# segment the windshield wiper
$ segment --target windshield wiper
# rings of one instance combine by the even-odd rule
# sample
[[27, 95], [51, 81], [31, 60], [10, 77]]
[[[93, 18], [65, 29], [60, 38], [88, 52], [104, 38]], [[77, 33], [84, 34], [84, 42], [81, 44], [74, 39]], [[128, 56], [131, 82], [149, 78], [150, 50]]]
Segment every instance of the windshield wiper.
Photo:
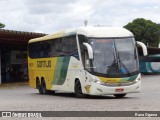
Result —
[[106, 72], [107, 72], [107, 74], [113, 75], [118, 74], [118, 65], [114, 54], [113, 52], [114, 59], [112, 63], [112, 64], [107, 66], [108, 68]]
[[[130, 71], [128, 69], [125, 65], [120, 58], [119, 52], [117, 52], [117, 55], [118, 61], [125, 69], [129, 76], [130, 75], [131, 75]], [[119, 70], [121, 70], [121, 66], [119, 66]], [[124, 69], [123, 68], [123, 70], [124, 70]]]

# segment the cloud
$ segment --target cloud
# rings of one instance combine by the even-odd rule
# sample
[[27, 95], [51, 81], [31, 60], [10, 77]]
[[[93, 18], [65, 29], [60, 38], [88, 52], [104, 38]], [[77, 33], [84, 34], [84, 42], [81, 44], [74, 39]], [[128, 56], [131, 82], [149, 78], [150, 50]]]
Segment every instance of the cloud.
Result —
[[70, 28], [75, 27], [84, 26], [84, 20], [88, 20], [88, 25], [93, 25], [93, 26], [97, 25], [110, 26], [123, 26], [137, 18], [142, 18], [149, 19], [159, 24], [160, 20], [159, 14], [160, 8], [160, 4], [159, 0], [137, 0], [133, 1], [123, 0], [118, 1], [116, 0], [64, 0], [0, 0], [0, 21], [6, 25], [6, 29], [20, 30], [25, 31], [32, 31], [32, 32], [36, 31], [48, 33], [52, 33], [56, 31]]

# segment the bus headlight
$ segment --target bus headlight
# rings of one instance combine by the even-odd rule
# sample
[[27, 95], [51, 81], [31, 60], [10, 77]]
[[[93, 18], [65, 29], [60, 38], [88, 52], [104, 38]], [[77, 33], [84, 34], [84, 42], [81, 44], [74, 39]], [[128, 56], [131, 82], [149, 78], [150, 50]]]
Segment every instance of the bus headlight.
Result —
[[100, 83], [100, 81], [96, 79], [91, 80], [96, 83]]
[[96, 79], [93, 79], [93, 82], [98, 84], [105, 85], [106, 83]]
[[141, 79], [141, 77], [139, 77], [134, 81], [139, 82]]

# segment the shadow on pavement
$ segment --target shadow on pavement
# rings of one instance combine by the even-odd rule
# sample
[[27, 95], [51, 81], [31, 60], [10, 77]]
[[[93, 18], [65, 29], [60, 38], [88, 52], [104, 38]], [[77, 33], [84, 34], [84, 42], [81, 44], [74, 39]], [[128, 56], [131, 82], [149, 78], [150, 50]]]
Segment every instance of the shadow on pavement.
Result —
[[[56, 93], [52, 92], [46, 95], [49, 96], [64, 97], [62, 98], [66, 97], [69, 98], [82, 99], [130, 99], [130, 97], [117, 98], [112, 95], [104, 96], [96, 96], [86, 95], [86, 97], [82, 98], [77, 98], [74, 93]], [[36, 95], [42, 95], [40, 94], [37, 92], [38, 93], [33, 93]]]

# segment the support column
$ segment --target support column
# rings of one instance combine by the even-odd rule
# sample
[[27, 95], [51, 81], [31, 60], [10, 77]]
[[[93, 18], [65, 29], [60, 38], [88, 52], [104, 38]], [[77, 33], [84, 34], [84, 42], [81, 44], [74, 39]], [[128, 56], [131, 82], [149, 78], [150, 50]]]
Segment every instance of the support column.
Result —
[[1, 49], [0, 51], [0, 85], [1, 83]]

